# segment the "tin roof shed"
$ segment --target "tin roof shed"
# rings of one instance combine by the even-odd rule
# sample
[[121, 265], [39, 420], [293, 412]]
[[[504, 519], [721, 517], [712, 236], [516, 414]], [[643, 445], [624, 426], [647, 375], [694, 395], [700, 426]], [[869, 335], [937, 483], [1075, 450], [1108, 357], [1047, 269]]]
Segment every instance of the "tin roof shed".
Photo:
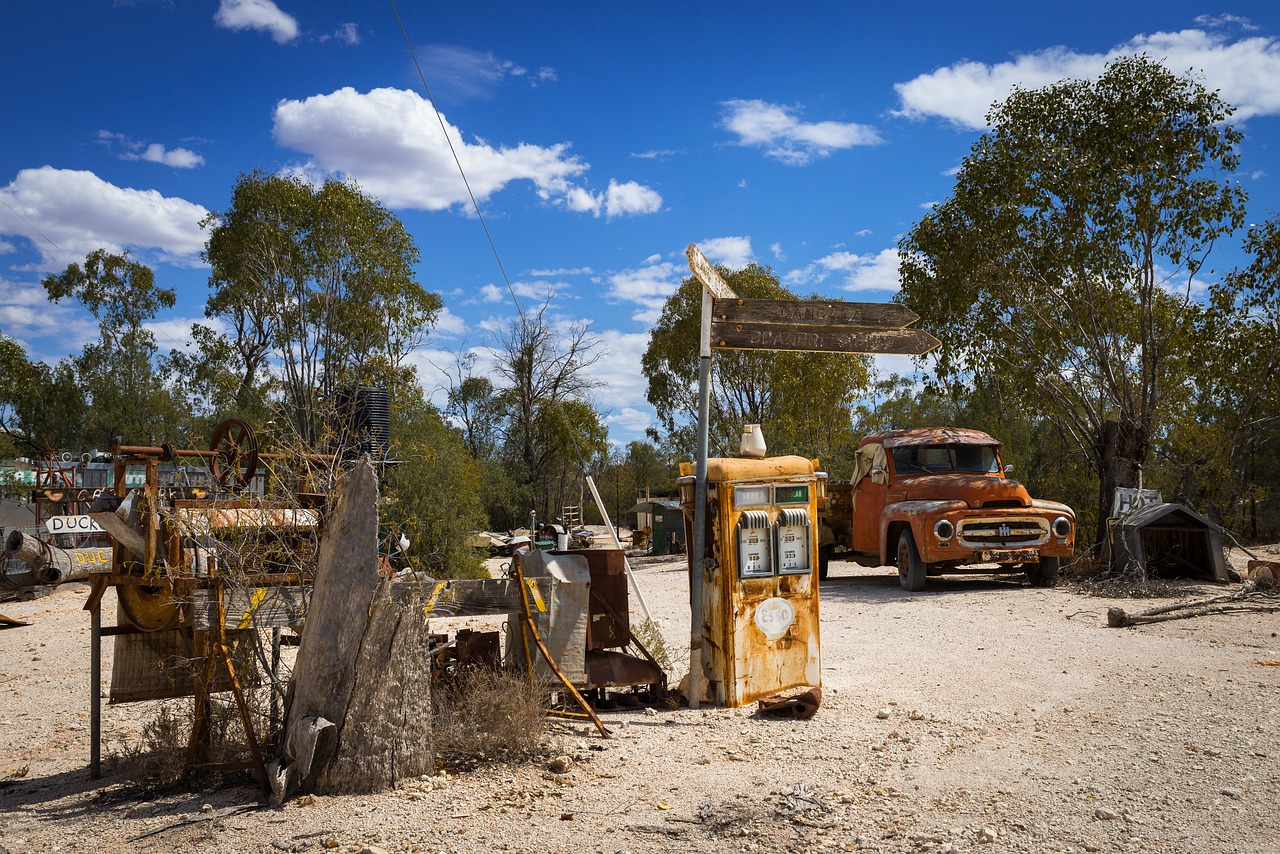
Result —
[[1184, 505], [1172, 503], [1148, 504], [1115, 521], [1113, 528], [1113, 563], [1116, 568], [1147, 578], [1193, 577], [1223, 582], [1229, 581], [1220, 528], [1205, 517]]

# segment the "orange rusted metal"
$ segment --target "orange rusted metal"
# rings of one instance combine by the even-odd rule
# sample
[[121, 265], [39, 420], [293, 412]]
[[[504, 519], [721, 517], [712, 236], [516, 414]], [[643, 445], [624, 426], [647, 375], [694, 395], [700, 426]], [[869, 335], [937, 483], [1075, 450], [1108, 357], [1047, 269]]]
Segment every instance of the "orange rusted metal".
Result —
[[[857, 467], [852, 484], [833, 487], [825, 520], [838, 552], [868, 566], [908, 562], [914, 549], [925, 574], [932, 575], [965, 565], [970, 572], [975, 564], [994, 564], [997, 572], [1025, 566], [1035, 576], [1035, 567], [1073, 555], [1076, 523], [1073, 511], [1062, 503], [1032, 498], [1023, 485], [1007, 476], [999, 456], [1000, 442], [985, 432], [970, 429], [933, 427], [881, 432], [865, 437], [858, 448]], [[918, 589], [924, 575], [916, 575], [912, 584], [908, 589]]]
[[[702, 603], [703, 666], [707, 701], [735, 708], [791, 688], [821, 686], [818, 569], [818, 497], [825, 475], [817, 471], [817, 461], [792, 456], [761, 459], [708, 459], [708, 544], [713, 559], [705, 571], [693, 574], [691, 583], [703, 585]], [[693, 523], [692, 500], [683, 504], [687, 530]]]

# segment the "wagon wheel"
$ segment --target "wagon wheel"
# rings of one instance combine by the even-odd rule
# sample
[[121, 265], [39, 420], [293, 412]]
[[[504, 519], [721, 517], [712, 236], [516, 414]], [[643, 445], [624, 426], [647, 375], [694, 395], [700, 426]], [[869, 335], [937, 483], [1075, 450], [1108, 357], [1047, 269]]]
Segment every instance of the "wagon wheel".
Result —
[[216, 482], [225, 490], [240, 491], [251, 482], [256, 472], [259, 454], [257, 442], [251, 427], [241, 419], [228, 419], [221, 422], [214, 431], [209, 449], [216, 454], [210, 458], [210, 470]]

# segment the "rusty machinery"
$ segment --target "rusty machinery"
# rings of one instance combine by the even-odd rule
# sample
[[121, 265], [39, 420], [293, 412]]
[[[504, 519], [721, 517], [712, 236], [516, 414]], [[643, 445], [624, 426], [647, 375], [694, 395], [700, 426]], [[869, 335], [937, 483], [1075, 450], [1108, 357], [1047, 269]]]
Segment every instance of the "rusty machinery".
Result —
[[[261, 452], [250, 425], [233, 418], [217, 425], [208, 450], [179, 450], [168, 444], [159, 447], [115, 446], [114, 492], [100, 498], [91, 516], [114, 540], [110, 566], [90, 574], [91, 592], [84, 608], [92, 613], [91, 688], [91, 777], [100, 775], [100, 637], [117, 636], [112, 702], [191, 695], [194, 699], [193, 724], [188, 744], [186, 770], [248, 768], [266, 785], [266, 774], [240, 674], [245, 661], [232, 650], [246, 630], [273, 629], [271, 676], [279, 664], [280, 627], [298, 625], [305, 609], [304, 592], [313, 572], [320, 516], [326, 502], [325, 492], [313, 492], [308, 471], [326, 471], [336, 463], [333, 455]], [[251, 754], [247, 762], [208, 763], [211, 735], [210, 694], [231, 691]], [[161, 465], [182, 459], [202, 460], [210, 474], [209, 488], [161, 484]], [[124, 664], [120, 643], [131, 636], [144, 658], [139, 684], [117, 687], [116, 676]], [[178, 649], [193, 666], [165, 684], [155, 684], [156, 654], [165, 649]], [[101, 627], [100, 602], [108, 587], [115, 589], [120, 612], [116, 627]], [[275, 495], [269, 498], [252, 492], [259, 466], [266, 462]], [[144, 469], [144, 485], [131, 489], [126, 486], [126, 472], [130, 467]], [[283, 472], [302, 472], [286, 487]], [[276, 715], [277, 695], [272, 691], [272, 718]]]

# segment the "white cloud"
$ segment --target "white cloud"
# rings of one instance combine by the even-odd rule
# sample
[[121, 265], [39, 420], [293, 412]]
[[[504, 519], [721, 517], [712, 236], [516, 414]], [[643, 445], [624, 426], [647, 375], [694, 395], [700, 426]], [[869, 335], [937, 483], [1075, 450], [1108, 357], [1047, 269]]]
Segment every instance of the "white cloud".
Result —
[[666, 300], [689, 274], [687, 266], [659, 260], [656, 256], [651, 256], [640, 267], [622, 270], [607, 276], [608, 288], [605, 298], [635, 303], [641, 308], [632, 314], [631, 319], [648, 325], [657, 321]]
[[[1058, 47], [1016, 56], [1013, 60], [992, 64], [970, 61], [959, 62], [895, 85], [902, 106], [895, 114], [909, 118], [940, 117], [964, 128], [978, 130], [986, 127], [985, 115], [993, 103], [1005, 100], [1015, 86], [1032, 89], [1045, 87], [1066, 79], [1090, 79], [1098, 77], [1107, 63], [1120, 57], [1145, 53], [1179, 75], [1191, 69], [1209, 90], [1219, 90], [1222, 97], [1236, 108], [1235, 120], [1280, 113], [1280, 90], [1273, 82], [1280, 74], [1280, 41], [1272, 37], [1232, 38], [1216, 29], [1195, 29], [1139, 35], [1103, 53], [1085, 54]], [[1240, 24], [1227, 18], [1199, 20], [1203, 24]]]
[[624, 406], [617, 413], [606, 416], [604, 420], [611, 433], [610, 442], [615, 445], [624, 445], [632, 441], [643, 440], [645, 429], [655, 422], [653, 411]]
[[166, 149], [161, 143], [153, 143], [146, 146], [142, 151], [135, 153], [123, 153], [120, 159], [153, 162], [177, 168], [189, 169], [203, 165], [205, 161], [201, 155], [184, 148]]
[[465, 320], [452, 312], [445, 305], [437, 315], [436, 322], [430, 331], [434, 335], [449, 337], [463, 336], [467, 330], [467, 324]]
[[878, 133], [868, 125], [827, 121], [812, 123], [800, 121], [796, 116], [794, 107], [769, 103], [761, 100], [730, 100], [721, 104], [727, 110], [721, 126], [738, 136], [738, 145], [763, 148], [767, 155], [789, 165], [803, 165], [837, 151], [860, 145], [874, 145], [882, 141]]
[[59, 269], [101, 247], [116, 253], [126, 248], [159, 250], [160, 260], [187, 266], [197, 266], [205, 237], [198, 224], [209, 212], [201, 206], [179, 198], [162, 196], [158, 191], [120, 188], [87, 171], [63, 170], [47, 166], [22, 170], [10, 184], [0, 190], [0, 234], [28, 238], [42, 256], [42, 269]]
[[668, 149], [661, 150], [653, 150], [642, 152], [633, 152], [630, 156], [634, 158], [656, 160], [666, 160], [681, 152]]
[[321, 36], [319, 40], [323, 42], [331, 40], [335, 40], [350, 46], [354, 46], [360, 44], [361, 38], [357, 24], [349, 22], [340, 24], [336, 30], [330, 35]]
[[221, 0], [219, 7], [214, 16], [215, 23], [220, 27], [233, 30], [256, 30], [266, 32], [278, 43], [287, 43], [298, 36], [298, 25], [296, 19], [281, 10], [270, 0]]
[[557, 81], [555, 69], [545, 67], [533, 72], [515, 62], [499, 58], [492, 53], [456, 45], [434, 44], [421, 49], [420, 56], [432, 82], [432, 88], [438, 99], [456, 102], [475, 100], [487, 100], [493, 97], [500, 85], [508, 79], [522, 80], [532, 87]]
[[900, 288], [898, 255], [896, 249], [885, 249], [874, 255], [861, 255], [845, 251], [833, 253], [817, 260], [803, 268], [792, 271], [784, 277], [785, 284], [795, 287], [819, 286], [834, 277], [844, 290], [853, 292], [874, 291], [896, 292]]
[[594, 275], [594, 270], [589, 267], [581, 267], [579, 268], [562, 268], [529, 270], [528, 275], [541, 278], [556, 277], [560, 277], [572, 275]]
[[[85, 345], [97, 337], [98, 329], [96, 322], [71, 299], [58, 304], [49, 301], [47, 293], [40, 284], [28, 282], [17, 282], [0, 278], [0, 329], [28, 349], [28, 357], [53, 363], [66, 354]], [[45, 345], [57, 344], [57, 353], [48, 355], [32, 352], [31, 342], [43, 339]]]
[[466, 300], [465, 302], [497, 303], [506, 302], [511, 303], [513, 292], [517, 299], [532, 301], [540, 305], [547, 300], [557, 296], [564, 296], [569, 287], [561, 282], [552, 282], [543, 280], [527, 281], [518, 280], [511, 283], [510, 290], [503, 284], [488, 283], [479, 289], [478, 300]]
[[162, 320], [153, 320], [145, 323], [144, 327], [154, 334], [158, 346], [162, 351], [194, 348], [195, 342], [191, 331], [193, 324], [198, 323], [222, 334], [231, 334], [231, 328], [221, 318], [197, 317], [169, 317]]
[[590, 376], [600, 384], [591, 393], [597, 403], [610, 410], [619, 410], [635, 407], [638, 401], [644, 401], [647, 383], [639, 366], [649, 342], [649, 332], [625, 333], [611, 329], [596, 332], [600, 338], [602, 357], [590, 370]]
[[608, 220], [619, 216], [653, 213], [661, 210], [662, 196], [650, 188], [632, 181], [620, 184], [611, 179], [607, 189], [602, 193], [593, 193], [581, 188], [573, 188], [566, 197], [565, 204], [571, 210], [591, 213], [598, 218], [603, 214]]
[[786, 257], [781, 244], [777, 242], [770, 244], [770, 250], [774, 258], [779, 261], [785, 261]]
[[279, 144], [310, 154], [311, 160], [295, 167], [295, 172], [312, 178], [325, 173], [352, 177], [393, 209], [444, 210], [456, 205], [469, 206], [471, 200], [440, 126], [442, 121], [477, 200], [484, 201], [514, 181], [529, 181], [543, 200], [581, 211], [603, 210], [607, 216], [652, 212], [662, 201], [655, 192], [632, 182], [621, 184], [611, 181], [608, 190], [599, 197], [572, 183], [589, 168], [562, 143], [547, 147], [523, 143], [510, 147], [496, 147], [481, 140], [467, 144], [461, 131], [435, 112], [430, 103], [411, 91], [385, 88], [362, 94], [349, 87], [324, 95], [279, 102], [274, 115], [274, 137]]
[[722, 264], [735, 270], [744, 268], [754, 260], [754, 255], [749, 237], [736, 236], [706, 239], [697, 244], [704, 256], [714, 264]]
[[167, 149], [163, 144], [155, 143], [149, 144], [132, 140], [122, 134], [100, 129], [97, 133], [97, 142], [111, 149], [118, 146], [124, 149], [118, 156], [121, 160], [154, 162], [176, 168], [194, 168], [204, 164], [204, 157], [185, 148]]

